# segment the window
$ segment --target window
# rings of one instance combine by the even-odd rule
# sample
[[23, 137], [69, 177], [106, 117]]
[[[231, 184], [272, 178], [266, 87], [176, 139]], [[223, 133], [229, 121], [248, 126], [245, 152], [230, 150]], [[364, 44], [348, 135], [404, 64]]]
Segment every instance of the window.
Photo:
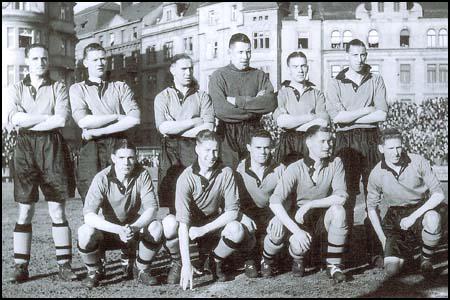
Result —
[[115, 41], [115, 34], [114, 33], [110, 33], [110, 46], [113, 46]]
[[102, 47], [103, 45], [103, 35], [100, 35], [99, 38], [99, 43]]
[[210, 12], [209, 10], [208, 17], [208, 24], [211, 26], [216, 25], [216, 19], [215, 12], [216, 11], [212, 10]]
[[352, 39], [352, 32], [348, 30], [346, 30], [345, 32], [344, 30], [343, 37], [343, 48], [346, 49], [347, 49], [347, 47], [349, 43]]
[[68, 50], [69, 46], [68, 44], [68, 40], [64, 38], [62, 38], [61, 41], [61, 54], [67, 56], [68, 54]]
[[440, 64], [439, 67], [439, 82], [442, 83], [448, 83], [448, 64]]
[[173, 42], [166, 42], [163, 47], [164, 57], [164, 58], [166, 61], [171, 59], [173, 55]]
[[149, 92], [155, 91], [156, 90], [157, 80], [156, 75], [152, 73], [150, 73], [147, 78], [147, 82], [149, 90]]
[[121, 32], [121, 39], [122, 43], [128, 42], [124, 39], [126, 39], [125, 30], [126, 29], [122, 29]]
[[156, 61], [156, 47], [157, 46], [153, 45], [147, 48], [147, 59], [148, 63], [155, 63]]
[[301, 49], [307, 49], [308, 47], [308, 38], [301, 37], [299, 38], [298, 39], [298, 48]]
[[405, 84], [410, 84], [411, 82], [411, 65], [409, 64], [400, 64], [400, 83]]
[[192, 37], [187, 37], [185, 38], [184, 39], [184, 49], [186, 53], [192, 53], [193, 49]]
[[378, 12], [384, 12], [384, 2], [378, 2]]
[[84, 29], [86, 25], [88, 22], [89, 21], [84, 21], [86, 22], [81, 23], [81, 28], [83, 28]]
[[268, 20], [268, 16], [266, 14], [265, 19], [266, 20]]
[[340, 47], [341, 41], [340, 32], [336, 30], [331, 33], [331, 48], [334, 49], [339, 49]]
[[218, 54], [218, 42], [214, 42], [213, 52], [213, 56], [211, 57], [216, 58], [217, 58]]
[[61, 4], [60, 13], [60, 20], [61, 20], [65, 21], [66, 19], [66, 8], [65, 4]]
[[253, 16], [253, 21], [256, 21], [257, 19], [256, 15], [254, 18]]
[[29, 72], [29, 67], [25, 65], [21, 65], [20, 67], [19, 65], [19, 80], [23, 80], [25, 77]]
[[428, 64], [427, 67], [427, 83], [436, 83], [437, 79], [436, 73], [437, 69], [436, 68], [436, 64]]
[[14, 65], [8, 65], [7, 68], [7, 85], [10, 85], [15, 83], [15, 82]]
[[427, 32], [427, 46], [430, 47], [435, 47], [436, 45], [436, 31], [433, 29], [429, 29]]
[[237, 5], [232, 5], [231, 10], [231, 21], [237, 21]]
[[379, 65], [375, 64], [372, 64], [371, 67], [370, 71], [372, 72], [370, 73], [379, 74], [380, 74]]
[[370, 30], [369, 33], [368, 38], [368, 42], [369, 48], [378, 48], [379, 46], [379, 36], [377, 31], [375, 30]]
[[19, 28], [19, 48], [25, 48], [29, 45], [32, 44], [32, 36], [33, 38], [32, 30], [30, 29]]
[[41, 32], [40, 30], [36, 30], [34, 31], [35, 35], [35, 38], [34, 42], [37, 43], [41, 43]]
[[114, 70], [116, 67], [116, 60], [114, 55], [109, 58], [110, 60], [110, 70]]
[[140, 63], [139, 62], [139, 57], [140, 53], [139, 50], [134, 51], [132, 52], [133, 62], [136, 64]]
[[7, 27], [7, 48], [14, 48], [15, 44], [14, 43], [14, 28], [12, 27]]
[[438, 39], [439, 47], [448, 47], [448, 33], [446, 29], [440, 29], [439, 32]]
[[133, 27], [133, 31], [132, 32], [133, 34], [132, 35], [134, 39], [137, 39], [138, 38], [137, 27]]
[[331, 65], [331, 76], [332, 78], [336, 77], [341, 70], [341, 67], [338, 65]]
[[258, 19], [260, 21], [262, 21], [263, 20], [263, 16], [259, 16]]
[[395, 2], [393, 3], [394, 7], [394, 11], [396, 12], [399, 12], [400, 8], [400, 2]]
[[254, 49], [257, 49], [270, 48], [270, 33], [268, 32], [255, 32], [253, 35], [254, 40], [253, 41], [254, 45]]
[[166, 20], [169, 21], [172, 19], [172, 11], [171, 10], [167, 10], [166, 13]]
[[410, 36], [409, 31], [408, 29], [402, 29], [400, 33], [400, 47], [409, 47], [409, 40]]
[[30, 10], [30, 3], [28, 2], [15, 2], [15, 9], [24, 10]]

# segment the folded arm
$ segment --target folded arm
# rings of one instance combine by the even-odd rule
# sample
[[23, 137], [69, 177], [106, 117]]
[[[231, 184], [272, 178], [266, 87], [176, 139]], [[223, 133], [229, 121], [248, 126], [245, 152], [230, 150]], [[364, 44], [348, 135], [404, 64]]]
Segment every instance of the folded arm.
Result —
[[283, 128], [288, 129], [296, 128], [315, 119], [315, 114], [294, 115], [288, 114], [281, 114], [277, 119], [276, 121], [279, 127]]
[[203, 119], [199, 117], [195, 118], [177, 121], [170, 121], [172, 120], [165, 121], [161, 123], [158, 129], [159, 129], [160, 133], [164, 135], [173, 134], [177, 135], [182, 133], [195, 127], [203, 124]]
[[148, 209], [144, 211], [144, 212], [134, 223], [130, 224], [130, 226], [139, 228], [140, 229], [147, 227], [151, 222], [151, 221], [155, 219], [157, 214], [157, 209], [155, 208], [148, 208]]
[[368, 107], [364, 107], [356, 110], [348, 111], [341, 111], [333, 118], [333, 122], [336, 123], [350, 123], [375, 111], [375, 109], [372, 105]]
[[100, 230], [116, 234], [120, 233], [122, 229], [122, 226], [115, 224], [105, 220], [105, 219], [96, 214], [92, 212], [88, 213], [84, 216], [85, 222], [88, 225], [99, 230]]
[[387, 113], [385, 111], [381, 110], [376, 110], [376, 111], [361, 117], [356, 120], [355, 119], [355, 123], [362, 124], [360, 123], [366, 124], [382, 122], [386, 120]]
[[189, 130], [185, 131], [182, 135], [183, 137], [194, 138], [195, 138], [198, 133], [203, 130], [207, 130], [214, 131], [215, 124], [213, 123], [211, 123], [207, 122], [209, 123], [204, 123]]
[[28, 128], [36, 125], [40, 123], [44, 122], [52, 116], [48, 115], [39, 115], [21, 112], [18, 112], [13, 115], [11, 119], [11, 123], [15, 126], [21, 128]]
[[78, 124], [80, 128], [85, 129], [94, 129], [103, 127], [108, 125], [114, 122], [119, 120], [121, 117], [121, 115], [115, 114], [111, 114], [109, 115], [87, 115], [80, 120], [79, 120]]

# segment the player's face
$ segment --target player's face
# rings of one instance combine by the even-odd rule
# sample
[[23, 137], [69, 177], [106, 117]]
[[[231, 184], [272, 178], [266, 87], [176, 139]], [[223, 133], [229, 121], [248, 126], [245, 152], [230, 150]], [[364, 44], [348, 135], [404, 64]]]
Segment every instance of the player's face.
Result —
[[135, 150], [131, 149], [118, 149], [115, 154], [111, 154], [111, 158], [115, 166], [115, 169], [116, 173], [121, 174], [126, 176], [129, 175], [135, 166], [136, 162], [136, 154]]
[[248, 67], [249, 67], [250, 60], [251, 56], [251, 45], [248, 43], [241, 42], [237, 42], [233, 44], [229, 50], [230, 58], [231, 58], [231, 62], [237, 69], [242, 70]]
[[323, 132], [319, 131], [315, 135], [311, 137], [306, 141], [310, 155], [312, 158], [321, 159], [328, 158], [331, 154], [333, 142], [331, 133], [327, 132]]
[[289, 60], [289, 72], [292, 80], [299, 83], [303, 82], [307, 77], [308, 72], [308, 68], [307, 61], [304, 57], [295, 57]]
[[354, 45], [350, 46], [348, 54], [347, 54], [349, 62], [349, 65], [352, 70], [356, 72], [361, 72], [365, 63], [367, 56], [366, 48], [362, 46], [352, 46]]
[[397, 164], [399, 163], [402, 151], [402, 143], [400, 139], [398, 138], [391, 138], [393, 139], [389, 139], [385, 140], [384, 144], [379, 146], [379, 148], [380, 152], [384, 154], [384, 159], [385, 157], [386, 162], [393, 164]]
[[43, 48], [37, 47], [30, 49], [30, 50], [28, 54], [28, 58], [26, 58], [26, 62], [29, 67], [29, 72], [31, 75], [42, 76], [48, 71], [49, 64], [48, 59], [48, 52]]
[[174, 81], [182, 85], [183, 86], [188, 86], [191, 84], [193, 76], [193, 68], [192, 61], [189, 59], [181, 59], [171, 66], [170, 71], [174, 77]]
[[197, 144], [195, 149], [198, 156], [198, 160], [200, 165], [207, 168], [211, 168], [216, 162], [218, 160], [219, 154], [219, 145], [216, 141], [212, 141], [208, 140]]
[[251, 159], [256, 162], [260, 164], [265, 164], [268, 160], [270, 156], [271, 146], [271, 140], [270, 138], [260, 137], [253, 137], [250, 145], [247, 145], [247, 148], [250, 154]]
[[106, 62], [106, 54], [104, 51], [100, 50], [93, 50], [88, 52], [84, 62], [85, 67], [87, 67], [89, 75], [89, 77], [98, 78], [102, 78], [103, 76], [106, 72], [107, 67]]

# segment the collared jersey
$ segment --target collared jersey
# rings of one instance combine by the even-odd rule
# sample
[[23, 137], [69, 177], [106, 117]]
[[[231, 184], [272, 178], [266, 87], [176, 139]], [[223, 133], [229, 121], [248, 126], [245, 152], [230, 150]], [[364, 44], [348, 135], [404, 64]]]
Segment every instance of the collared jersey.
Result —
[[166, 121], [180, 121], [200, 117], [206, 122], [214, 123], [214, 112], [211, 100], [208, 94], [195, 88], [189, 89], [185, 96], [173, 86], [167, 88], [158, 94], [155, 98], [154, 106], [155, 112], [155, 118], [156, 128], [158, 129], [161, 124]]
[[200, 169], [197, 161], [193, 164], [185, 169], [177, 180], [175, 205], [176, 209], [176, 217], [177, 221], [190, 225], [195, 222], [200, 218], [205, 218], [226, 211], [239, 210], [239, 196], [232, 168], [230, 168], [217, 163], [215, 167], [209, 180], [199, 174]]
[[314, 161], [308, 156], [300, 160], [289, 165], [283, 175], [280, 182], [277, 185], [270, 199], [270, 203], [281, 203], [286, 207], [290, 207], [289, 203], [285, 203], [291, 199], [290, 194], [295, 193], [296, 200], [299, 207], [301, 200], [315, 200], [325, 198], [331, 195], [338, 195], [343, 197], [347, 197], [345, 177], [345, 173], [342, 161], [339, 157], [323, 162], [315, 183], [312, 178], [314, 171]]
[[82, 82], [76, 83], [71, 86], [69, 92], [70, 98], [70, 102], [72, 109], [72, 116], [77, 123], [87, 115], [101, 115], [120, 114], [131, 115], [136, 117], [140, 117], [140, 110], [134, 96], [133, 92], [125, 82], [117, 81], [104, 81], [100, 84], [87, 80]]
[[31, 84], [31, 80], [28, 74], [23, 80], [11, 86], [7, 89], [6, 102], [6, 107], [8, 122], [11, 122], [11, 119], [15, 113], [20, 112], [39, 115], [57, 115], [63, 117], [66, 121], [70, 114], [69, 100], [65, 84], [61, 82], [51, 80], [47, 75], [44, 79], [40, 87], [36, 90]]
[[245, 202], [249, 200], [254, 202], [259, 208], [266, 208], [269, 204], [269, 200], [278, 182], [282, 177], [282, 175], [286, 168], [283, 164], [278, 164], [273, 161], [270, 161], [264, 172], [262, 180], [261, 181], [251, 168], [251, 164], [250, 159], [243, 159], [237, 167], [237, 181], [239, 189], [239, 193], [241, 197], [242, 209], [245, 210]]
[[382, 201], [389, 206], [407, 206], [414, 205], [426, 200], [434, 193], [443, 193], [440, 183], [427, 160], [421, 156], [416, 154], [409, 154], [403, 153], [401, 159], [401, 168], [398, 174], [386, 164], [384, 158], [377, 164], [371, 172], [369, 177], [367, 202], [369, 208], [376, 208]]
[[[334, 78], [330, 79], [327, 89], [326, 98], [326, 108], [332, 120], [340, 111], [351, 111], [363, 108], [369, 106], [373, 106], [378, 110], [388, 111], [388, 107], [386, 99], [386, 88], [383, 80], [381, 76], [370, 72], [370, 66], [366, 65], [366, 72], [359, 86], [345, 76], [349, 69], [347, 68], [343, 70]], [[338, 124], [336, 131], [344, 131], [357, 128], [376, 128], [377, 124], [360, 124], [351, 123], [347, 124]]]
[[114, 168], [114, 164], [97, 173], [93, 180], [86, 196], [83, 210], [83, 214], [92, 213], [98, 214], [101, 208], [105, 220], [113, 223], [122, 225], [132, 223], [138, 219], [140, 215], [140, 211], [144, 211], [150, 208], [158, 209], [158, 203], [150, 175], [146, 169], [139, 165], [135, 167], [130, 176], [126, 187], [118, 180]]
[[327, 121], [329, 118], [325, 105], [325, 97], [321, 91], [314, 88], [314, 84], [308, 81], [306, 82], [304, 91], [301, 94], [297, 89], [290, 85], [290, 81], [286, 81], [282, 88], [278, 92], [277, 98], [278, 102], [278, 106], [273, 115], [275, 121], [281, 114], [287, 114], [299, 116], [309, 114], [316, 114]]

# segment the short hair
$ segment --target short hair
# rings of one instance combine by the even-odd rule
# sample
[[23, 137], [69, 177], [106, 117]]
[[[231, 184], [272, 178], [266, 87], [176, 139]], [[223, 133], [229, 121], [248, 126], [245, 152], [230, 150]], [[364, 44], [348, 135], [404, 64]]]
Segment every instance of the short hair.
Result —
[[220, 140], [219, 136], [216, 132], [207, 129], [200, 131], [196, 136], [196, 143], [197, 145], [206, 141], [214, 141], [220, 144]]
[[351, 46], [358, 46], [362, 47], [367, 48], [363, 41], [362, 41], [358, 39], [354, 39], [350, 41], [346, 46], [346, 51], [348, 54], [350, 47]]
[[398, 139], [402, 140], [402, 135], [400, 131], [396, 128], [387, 128], [383, 130], [382, 130], [379, 137], [379, 145], [383, 145], [387, 139]]
[[306, 139], [310, 138], [317, 134], [318, 132], [322, 132], [331, 133], [331, 131], [329, 127], [326, 127], [318, 125], [314, 125], [310, 127], [306, 130], [305, 137]]
[[44, 44], [38, 43], [34, 43], [29, 45], [25, 48], [25, 57], [28, 58], [29, 53], [31, 49], [36, 48], [41, 48], [47, 51], [48, 54], [48, 48]]
[[303, 52], [299, 51], [294, 51], [296, 52], [293, 52], [288, 56], [286, 61], [288, 66], [289, 66], [290, 60], [297, 57], [304, 58], [305, 58], [306, 61], [307, 59], [307, 58], [305, 54]]
[[135, 152], [137, 151], [136, 147], [133, 142], [126, 138], [122, 138], [115, 141], [112, 154], [116, 154], [119, 149], [130, 149], [135, 151]]
[[250, 134], [250, 138], [249, 143], [251, 143], [254, 137], [255, 138], [257, 137], [262, 138], [268, 138], [272, 141], [271, 133], [266, 130], [262, 129], [257, 129], [259, 130], [254, 131]]
[[184, 53], [180, 53], [175, 55], [171, 58], [170, 62], [170, 66], [174, 65], [178, 60], [184, 59], [188, 59], [192, 61], [192, 58], [188, 55]]
[[106, 51], [104, 47], [97, 43], [90, 43], [84, 48], [83, 53], [83, 59], [86, 59], [88, 52], [93, 51], [102, 51], [106, 53]]
[[237, 42], [242, 42], [247, 44], [251, 44], [250, 40], [247, 35], [246, 35], [242, 33], [236, 33], [231, 36], [229, 43], [229, 48], [231, 48], [231, 46]]

